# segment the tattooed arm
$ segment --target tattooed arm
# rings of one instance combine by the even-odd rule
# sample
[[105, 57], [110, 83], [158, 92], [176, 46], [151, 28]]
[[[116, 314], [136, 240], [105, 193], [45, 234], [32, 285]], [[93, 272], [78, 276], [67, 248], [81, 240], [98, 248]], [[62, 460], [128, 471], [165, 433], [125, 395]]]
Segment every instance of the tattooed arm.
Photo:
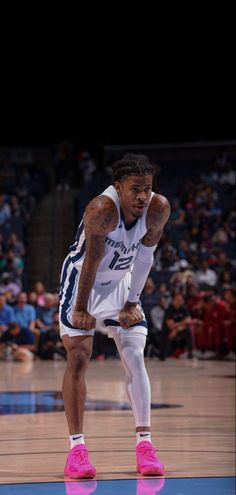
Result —
[[144, 237], [142, 241], [143, 245], [149, 247], [156, 246], [160, 240], [164, 227], [168, 220], [170, 215], [170, 205], [168, 200], [163, 195], [155, 194], [152, 199], [148, 208], [146, 221], [147, 225], [147, 232]]
[[[138, 250], [137, 256], [134, 261], [131, 279], [130, 289], [127, 303], [120, 314], [120, 319], [125, 329], [141, 320], [143, 317], [140, 311], [136, 307], [153, 262], [153, 253], [161, 237], [163, 229], [170, 215], [170, 206], [168, 201], [163, 195], [154, 195], [148, 208], [146, 221], [147, 223], [147, 232], [143, 238]], [[129, 314], [129, 318], [127, 320], [127, 313]], [[138, 317], [138, 313], [139, 311], [139, 320]]]
[[73, 324], [78, 328], [89, 330], [95, 327], [96, 322], [94, 317], [88, 313], [87, 308], [89, 296], [95, 280], [98, 267], [104, 255], [105, 243], [107, 234], [115, 229], [118, 221], [118, 213], [114, 202], [109, 198], [105, 196], [100, 196], [93, 199], [86, 208], [84, 218], [86, 246], [86, 252], [81, 271], [77, 296], [76, 304], [73, 311]]

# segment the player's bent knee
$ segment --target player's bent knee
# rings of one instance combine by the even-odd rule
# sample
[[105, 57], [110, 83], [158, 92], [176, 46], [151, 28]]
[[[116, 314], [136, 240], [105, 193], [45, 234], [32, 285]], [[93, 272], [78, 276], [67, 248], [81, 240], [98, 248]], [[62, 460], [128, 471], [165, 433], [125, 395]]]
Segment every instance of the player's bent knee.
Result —
[[92, 353], [93, 343], [93, 338], [89, 336], [87, 337], [75, 337], [71, 338], [66, 335], [63, 339], [63, 343], [67, 352], [67, 361], [68, 367], [71, 367], [79, 371], [86, 367], [88, 364]]

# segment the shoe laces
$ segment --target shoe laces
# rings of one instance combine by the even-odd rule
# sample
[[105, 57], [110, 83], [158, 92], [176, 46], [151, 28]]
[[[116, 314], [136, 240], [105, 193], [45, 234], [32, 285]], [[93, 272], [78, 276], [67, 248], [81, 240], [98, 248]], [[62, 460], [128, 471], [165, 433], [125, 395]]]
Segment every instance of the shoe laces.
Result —
[[88, 462], [88, 452], [84, 449], [78, 449], [74, 452], [73, 453], [73, 459], [77, 461], [79, 461], [79, 463], [83, 464]]
[[149, 446], [145, 445], [140, 448], [142, 455], [143, 455], [149, 460], [155, 461], [157, 460], [156, 455], [156, 451], [151, 445]]

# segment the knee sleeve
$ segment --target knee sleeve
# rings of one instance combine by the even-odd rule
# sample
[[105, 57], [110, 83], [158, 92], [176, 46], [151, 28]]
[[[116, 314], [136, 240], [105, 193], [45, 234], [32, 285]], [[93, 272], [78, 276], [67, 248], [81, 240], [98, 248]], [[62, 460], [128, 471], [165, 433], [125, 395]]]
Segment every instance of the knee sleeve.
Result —
[[144, 349], [146, 341], [146, 335], [134, 334], [121, 334], [114, 336], [114, 339], [122, 361], [126, 375], [126, 386], [129, 399], [133, 412], [136, 426], [150, 426], [150, 404], [151, 400], [150, 385], [149, 379], [146, 370], [144, 360]]

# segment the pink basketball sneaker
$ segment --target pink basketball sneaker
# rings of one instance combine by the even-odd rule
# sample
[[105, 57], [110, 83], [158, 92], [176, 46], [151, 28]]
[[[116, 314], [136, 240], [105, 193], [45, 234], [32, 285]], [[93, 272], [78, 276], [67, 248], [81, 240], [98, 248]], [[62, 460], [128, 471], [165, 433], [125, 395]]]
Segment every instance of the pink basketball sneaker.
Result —
[[136, 447], [137, 470], [139, 472], [144, 475], [164, 475], [164, 465], [161, 463], [156, 454], [156, 450], [150, 442], [146, 441], [141, 441]]
[[65, 467], [64, 472], [65, 476], [72, 478], [94, 478], [96, 474], [96, 470], [94, 466], [90, 462], [88, 456], [88, 452], [87, 447], [83, 444], [79, 444], [72, 448], [69, 453], [67, 458]]

